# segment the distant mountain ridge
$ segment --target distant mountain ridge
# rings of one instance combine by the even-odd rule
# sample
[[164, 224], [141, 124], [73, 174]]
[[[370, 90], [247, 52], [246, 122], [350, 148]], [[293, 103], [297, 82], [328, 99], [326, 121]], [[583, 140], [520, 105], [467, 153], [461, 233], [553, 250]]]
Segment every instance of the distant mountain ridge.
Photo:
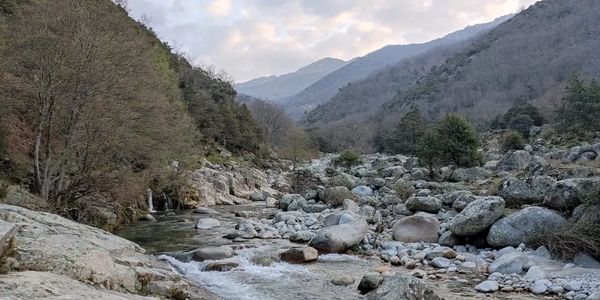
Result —
[[301, 91], [305, 88], [316, 82], [328, 74], [344, 66], [348, 62], [338, 59], [329, 57], [317, 61], [301, 68], [294, 72], [278, 76], [272, 76], [262, 77], [235, 85], [235, 89], [239, 92], [257, 98], [266, 99], [275, 102], [279, 100], [293, 95]]
[[469, 26], [459, 31], [447, 35], [441, 38], [425, 43], [420, 44], [398, 45], [390, 45], [356, 59], [336, 71], [329, 74], [297, 94], [284, 100], [283, 105], [291, 116], [299, 120], [305, 113], [310, 111], [319, 105], [326, 102], [338, 92], [342, 88], [348, 84], [365, 78], [374, 72], [388, 66], [393, 65], [406, 58], [417, 56], [437, 47], [447, 45], [466, 40], [474, 36], [483, 31], [488, 30], [509, 19], [512, 16], [505, 16], [488, 23]]

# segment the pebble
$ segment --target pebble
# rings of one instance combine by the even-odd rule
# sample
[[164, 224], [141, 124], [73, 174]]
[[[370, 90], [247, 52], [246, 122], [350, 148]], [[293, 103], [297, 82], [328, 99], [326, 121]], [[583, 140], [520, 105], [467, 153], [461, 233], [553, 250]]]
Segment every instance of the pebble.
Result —
[[499, 290], [498, 282], [496, 281], [487, 280], [479, 284], [475, 287], [475, 290], [481, 292], [485, 293], [489, 293], [494, 292]]
[[447, 259], [443, 257], [436, 257], [431, 261], [431, 265], [438, 268], [447, 268], [449, 267], [451, 263], [450, 260]]

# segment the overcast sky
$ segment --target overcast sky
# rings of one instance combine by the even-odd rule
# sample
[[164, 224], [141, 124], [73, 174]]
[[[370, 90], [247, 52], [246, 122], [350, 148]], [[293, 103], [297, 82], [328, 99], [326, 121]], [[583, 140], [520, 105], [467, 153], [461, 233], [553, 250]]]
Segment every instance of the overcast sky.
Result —
[[160, 38], [183, 50], [199, 64], [215, 66], [226, 71], [238, 82], [273, 74], [278, 75], [293, 71], [309, 63], [324, 57], [334, 57], [346, 60], [363, 55], [389, 44], [425, 42], [473, 24], [487, 22], [497, 17], [515, 12], [536, 2], [536, 0], [128, 0], [132, 16], [137, 19], [143, 18], [158, 34]]

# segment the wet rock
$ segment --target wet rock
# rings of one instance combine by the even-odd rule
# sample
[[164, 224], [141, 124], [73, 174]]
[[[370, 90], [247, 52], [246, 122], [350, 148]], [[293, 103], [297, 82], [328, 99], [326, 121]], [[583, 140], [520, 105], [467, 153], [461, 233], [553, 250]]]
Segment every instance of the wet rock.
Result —
[[280, 256], [281, 260], [290, 263], [298, 264], [310, 262], [318, 260], [318, 252], [315, 248], [309, 247], [302, 247], [300, 248], [291, 248], [284, 252]]
[[483, 197], [471, 203], [460, 213], [448, 223], [448, 227], [455, 235], [462, 236], [473, 236], [485, 230], [499, 218], [500, 218], [503, 212], [505, 203], [503, 199], [499, 197]]
[[218, 247], [212, 247], [202, 248], [183, 253], [183, 259], [179, 259], [183, 261], [188, 261], [192, 260], [196, 261], [213, 260], [218, 260], [233, 257], [234, 253], [232, 248], [229, 246], [222, 246]]
[[221, 214], [217, 211], [213, 209], [204, 207], [200, 207], [193, 210], [193, 213], [198, 214], [216, 215], [217, 215]]
[[489, 272], [492, 273], [498, 272], [504, 274], [510, 274], [514, 273], [518, 274], [522, 272], [525, 265], [528, 261], [527, 256], [521, 252], [517, 251], [505, 254], [495, 260], [489, 267]]
[[434, 197], [410, 197], [406, 202], [406, 207], [412, 211], [420, 211], [432, 213], [436, 213], [441, 210], [442, 205], [442, 201]]
[[321, 252], [330, 253], [340, 253], [360, 243], [366, 235], [368, 227], [367, 223], [364, 219], [360, 219], [348, 223], [326, 227], [320, 230], [310, 242], [309, 245], [315, 248]]
[[358, 289], [361, 294], [365, 294], [377, 288], [383, 281], [383, 277], [380, 273], [374, 272], [370, 272], [363, 276], [358, 286]]
[[203, 271], [214, 272], [225, 272], [230, 271], [240, 266], [236, 263], [232, 262], [215, 262], [207, 265], [203, 268]]
[[498, 282], [494, 281], [487, 280], [477, 285], [475, 288], [476, 291], [484, 293], [492, 293], [499, 290]]
[[343, 186], [336, 186], [338, 187], [333, 187], [325, 189], [322, 193], [322, 197], [320, 197], [323, 201], [333, 206], [341, 206], [344, 199], [354, 199], [354, 195], [350, 191], [349, 189]]
[[221, 224], [217, 219], [211, 218], [201, 218], [203, 219], [198, 219], [195, 225], [195, 227], [196, 229], [207, 230], [215, 228], [221, 226]]
[[140, 219], [140, 221], [155, 222], [156, 222], [156, 220], [153, 215], [148, 213], [149, 214], [144, 214]]
[[432, 215], [424, 213], [419, 213], [412, 216], [402, 218], [402, 219], [396, 222], [393, 228], [393, 236], [396, 241], [409, 243], [420, 242], [428, 242], [435, 243], [438, 239], [438, 232], [440, 229], [439, 221]]
[[532, 242], [541, 235], [547, 232], [557, 230], [567, 223], [566, 219], [551, 210], [539, 207], [528, 207], [499, 220], [491, 226], [486, 242], [495, 247], [517, 246], [522, 243], [528, 243]]
[[430, 285], [419, 279], [414, 276], [410, 276], [402, 274], [397, 274], [392, 277], [386, 279], [380, 287], [366, 295], [367, 299], [372, 300], [401, 300], [408, 299], [431, 300], [443, 300], [442, 296], [438, 295]]
[[309, 231], [298, 231], [291, 235], [290, 240], [290, 241], [298, 243], [304, 243], [308, 242], [314, 237], [314, 233], [313, 233]]

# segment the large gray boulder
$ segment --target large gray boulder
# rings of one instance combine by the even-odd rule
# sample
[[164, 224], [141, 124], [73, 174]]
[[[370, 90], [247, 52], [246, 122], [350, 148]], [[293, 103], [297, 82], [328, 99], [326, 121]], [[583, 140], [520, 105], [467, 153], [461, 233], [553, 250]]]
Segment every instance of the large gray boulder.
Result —
[[[0, 294], [5, 295], [6, 288], [19, 288], [19, 284], [30, 281], [29, 289], [22, 289], [24, 299], [44, 298], [44, 290], [60, 289], [51, 297], [65, 299], [80, 299], [76, 295], [81, 292], [88, 296], [94, 295], [84, 291], [84, 286], [77, 286], [74, 282], [82, 282], [89, 286], [101, 286], [108, 290], [116, 290], [120, 292], [141, 293], [144, 286], [148, 289], [156, 289], [154, 294], [166, 297], [168, 287], [180, 285], [189, 286], [169, 265], [153, 256], [144, 254], [144, 250], [135, 243], [93, 227], [73, 222], [52, 214], [32, 211], [19, 207], [0, 204], [0, 220], [20, 227], [14, 232], [16, 259], [23, 270], [36, 270], [38, 273], [13, 273], [18, 275], [4, 275], [0, 283]], [[190, 298], [204, 298], [198, 295], [190, 295]], [[117, 295], [113, 298], [108, 297], [103, 299], [121, 299]], [[35, 291], [30, 287], [41, 287], [45, 287]], [[64, 291], [72, 287], [78, 290]], [[150, 282], [141, 282], [145, 277]], [[54, 277], [55, 281], [46, 279]], [[21, 292], [10, 292], [16, 295]], [[13, 281], [15, 285], [8, 284]], [[61, 297], [56, 295], [66, 295]]]
[[396, 222], [393, 228], [393, 236], [396, 241], [409, 243], [422, 242], [427, 242], [434, 243], [438, 241], [438, 232], [440, 229], [440, 224], [436, 217], [432, 215], [424, 213], [419, 213], [412, 216], [402, 218], [402, 219]]
[[320, 197], [323, 201], [333, 206], [340, 206], [343, 204], [343, 200], [348, 199], [354, 199], [355, 197], [353, 193], [346, 187], [342, 186], [332, 187], [328, 188], [321, 192]]
[[498, 165], [497, 170], [502, 171], [512, 171], [523, 170], [528, 167], [531, 160], [531, 154], [524, 150], [519, 150], [507, 153], [501, 160]]
[[515, 273], [518, 274], [522, 272], [525, 266], [529, 260], [526, 255], [519, 251], [514, 251], [505, 254], [496, 259], [489, 267], [489, 272], [492, 273], [498, 272], [504, 274], [511, 274]]
[[495, 221], [502, 216], [505, 205], [505, 203], [503, 199], [499, 197], [483, 197], [471, 203], [461, 212], [449, 222], [448, 227], [456, 236], [473, 236], [485, 230], [495, 222]]
[[310, 246], [315, 248], [321, 252], [328, 253], [341, 253], [354, 246], [360, 243], [366, 234], [368, 229], [368, 225], [366, 221], [362, 219], [358, 219], [351, 222], [322, 228], [309, 243]]
[[506, 202], [507, 206], [515, 207], [525, 204], [538, 204], [543, 202], [546, 195], [551, 191], [552, 187], [556, 182], [556, 180], [548, 176], [536, 176], [523, 180], [511, 177], [504, 181], [498, 190], [498, 196], [502, 197]]
[[552, 185], [550, 194], [545, 198], [544, 203], [547, 206], [554, 209], [573, 209], [578, 206], [581, 202], [595, 198], [600, 194], [600, 178], [585, 178], [567, 179], [559, 181]]
[[318, 252], [315, 248], [309, 247], [298, 247], [296, 248], [292, 248], [287, 250], [280, 255], [281, 260], [285, 261], [289, 263], [300, 264], [315, 261], [318, 259]]
[[341, 174], [335, 176], [331, 178], [330, 177], [329, 184], [332, 186], [343, 186], [351, 190], [357, 186], [357, 183], [359, 179], [351, 175], [345, 173], [341, 173]]
[[533, 242], [541, 235], [547, 232], [556, 231], [567, 223], [566, 219], [551, 210], [540, 207], [528, 207], [499, 220], [492, 225], [488, 234], [487, 241], [490, 245], [496, 247], [517, 246], [522, 243], [526, 244]]
[[492, 176], [492, 172], [484, 168], [478, 167], [473, 168], [458, 168], [450, 172], [447, 177], [447, 180], [452, 181], [467, 181], [484, 180]]
[[298, 194], [287, 194], [283, 196], [282, 196], [278, 204], [279, 208], [285, 211], [286, 210], [288, 210], [288, 206], [294, 202], [301, 201], [305, 198]]
[[432, 213], [436, 213], [440, 211], [442, 207], [442, 202], [440, 199], [433, 197], [410, 197], [406, 202], [406, 207], [412, 211], [422, 211]]

